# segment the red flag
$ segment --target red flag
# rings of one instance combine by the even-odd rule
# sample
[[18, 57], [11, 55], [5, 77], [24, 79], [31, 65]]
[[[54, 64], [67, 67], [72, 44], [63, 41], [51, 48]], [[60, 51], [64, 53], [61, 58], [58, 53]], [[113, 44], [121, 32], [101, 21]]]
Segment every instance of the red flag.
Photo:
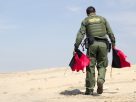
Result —
[[73, 57], [69, 65], [71, 67], [72, 71], [77, 71], [77, 72], [81, 70], [83, 71], [85, 67], [87, 67], [90, 63], [90, 59], [87, 55], [83, 54], [80, 50], [78, 50]]
[[127, 56], [123, 53], [124, 52], [118, 49], [114, 48], [113, 49], [113, 54], [112, 67], [116, 68], [120, 68], [129, 67], [131, 66], [130, 62], [129, 62], [126, 60]]

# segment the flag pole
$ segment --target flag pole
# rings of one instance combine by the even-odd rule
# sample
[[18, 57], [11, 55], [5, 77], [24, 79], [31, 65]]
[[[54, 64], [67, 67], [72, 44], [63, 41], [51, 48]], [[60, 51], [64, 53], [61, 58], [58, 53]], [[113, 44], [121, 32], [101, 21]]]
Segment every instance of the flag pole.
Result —
[[111, 66], [110, 78], [112, 78], [112, 68]]

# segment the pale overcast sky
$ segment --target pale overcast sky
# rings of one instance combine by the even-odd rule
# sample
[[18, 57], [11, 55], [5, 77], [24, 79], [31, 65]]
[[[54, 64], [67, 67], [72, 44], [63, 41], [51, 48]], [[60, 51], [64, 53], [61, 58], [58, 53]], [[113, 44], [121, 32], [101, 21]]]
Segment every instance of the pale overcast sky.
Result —
[[[136, 40], [136, 28], [135, 30], [136, 24], [136, 0], [0, 0], [0, 72], [11, 71], [19, 71], [36, 69], [41, 68], [62, 67], [68, 66], [70, 60], [72, 56], [73, 49], [73, 45], [75, 41], [76, 35], [79, 28], [82, 20], [86, 17], [85, 9], [89, 6], [94, 6], [96, 9], [98, 15], [104, 16], [108, 20], [117, 40], [117, 48], [121, 49], [128, 56], [128, 60], [134, 64], [135, 64], [136, 60], [136, 50], [135, 46]], [[109, 65], [112, 62], [110, 61]]]

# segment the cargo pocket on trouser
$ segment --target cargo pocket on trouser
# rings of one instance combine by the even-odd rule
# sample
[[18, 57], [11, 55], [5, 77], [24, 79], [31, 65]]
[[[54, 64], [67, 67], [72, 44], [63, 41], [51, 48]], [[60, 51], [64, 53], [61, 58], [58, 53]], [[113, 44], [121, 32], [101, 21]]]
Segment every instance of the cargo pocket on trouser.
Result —
[[91, 89], [93, 89], [95, 86], [96, 81], [95, 78], [95, 68], [89, 67], [89, 65], [86, 71], [86, 88]]
[[108, 60], [105, 56], [105, 58], [101, 59], [101, 61], [98, 61], [97, 69], [98, 71], [98, 75], [97, 82], [105, 83], [103, 82], [105, 82], [106, 68], [108, 65]]
[[106, 69], [107, 68], [98, 68], [98, 75], [97, 82], [99, 82], [103, 84], [105, 81]]
[[108, 56], [106, 56], [105, 59], [104, 63], [104, 67], [105, 69], [108, 65]]

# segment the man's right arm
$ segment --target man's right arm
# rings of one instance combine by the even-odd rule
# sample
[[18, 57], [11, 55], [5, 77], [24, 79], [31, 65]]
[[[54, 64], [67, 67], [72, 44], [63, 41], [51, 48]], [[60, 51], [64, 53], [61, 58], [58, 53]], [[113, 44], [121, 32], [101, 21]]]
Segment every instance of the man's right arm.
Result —
[[75, 43], [75, 47], [77, 47], [78, 48], [82, 41], [86, 33], [85, 20], [81, 23], [81, 26], [77, 34]]

